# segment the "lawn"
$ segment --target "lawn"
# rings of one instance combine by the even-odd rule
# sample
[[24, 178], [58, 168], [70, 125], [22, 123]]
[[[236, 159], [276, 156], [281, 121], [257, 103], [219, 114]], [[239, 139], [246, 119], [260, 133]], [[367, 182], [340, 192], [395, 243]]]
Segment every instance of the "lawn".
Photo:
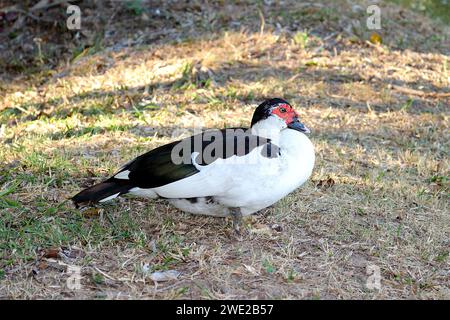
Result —
[[[181, 2], [135, 1], [96, 4], [81, 0], [82, 31], [68, 31], [64, 25], [32, 20], [20, 31], [1, 35], [0, 84], [0, 298], [192, 299], [256, 299], [450, 299], [450, 210], [449, 199], [450, 27], [439, 21], [391, 3], [381, 3], [381, 31], [366, 29], [368, 1], [317, 1], [310, 3], [290, 1]], [[316, 149], [316, 164], [311, 180], [277, 204], [247, 219], [241, 240], [234, 236], [231, 220], [189, 215], [171, 207], [164, 202], [127, 197], [93, 208], [77, 210], [68, 199], [78, 191], [113, 174], [124, 163], [147, 150], [191, 134], [194, 128], [219, 128], [249, 125], [254, 108], [267, 97], [280, 97], [290, 101], [312, 132], [310, 136]], [[175, 270], [179, 277], [159, 283], [152, 280], [153, 272]], [[80, 269], [80, 286], [70, 286], [74, 266]], [[61, 7], [48, 9], [58, 17], [66, 11]]]

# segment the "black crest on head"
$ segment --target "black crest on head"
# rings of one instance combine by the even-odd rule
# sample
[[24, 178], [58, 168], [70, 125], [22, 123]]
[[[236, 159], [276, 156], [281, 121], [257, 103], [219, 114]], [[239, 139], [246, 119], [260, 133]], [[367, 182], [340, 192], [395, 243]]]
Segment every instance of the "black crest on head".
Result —
[[280, 98], [274, 98], [266, 100], [257, 107], [254, 112], [252, 120], [251, 125], [252, 126], [261, 120], [268, 118], [270, 115], [271, 109], [279, 104], [286, 104], [290, 105], [288, 102]]

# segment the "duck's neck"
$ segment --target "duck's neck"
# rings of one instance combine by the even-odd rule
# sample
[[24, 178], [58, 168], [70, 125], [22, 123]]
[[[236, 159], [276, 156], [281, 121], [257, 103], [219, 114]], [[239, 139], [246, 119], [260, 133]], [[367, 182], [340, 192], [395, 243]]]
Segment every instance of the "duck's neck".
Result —
[[258, 122], [251, 127], [251, 130], [252, 134], [269, 139], [270, 139], [273, 144], [279, 145], [280, 134], [282, 129], [279, 120], [270, 117], [266, 119]]

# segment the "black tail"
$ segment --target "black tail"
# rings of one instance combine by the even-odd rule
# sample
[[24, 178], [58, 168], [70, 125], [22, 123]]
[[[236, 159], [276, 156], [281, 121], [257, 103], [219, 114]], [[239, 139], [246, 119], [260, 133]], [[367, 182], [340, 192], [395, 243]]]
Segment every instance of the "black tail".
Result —
[[132, 187], [127, 183], [128, 181], [121, 180], [115, 179], [110, 179], [90, 187], [80, 192], [71, 198], [77, 208], [80, 204], [85, 205], [96, 203], [106, 199], [109, 197], [112, 199], [122, 194], [128, 193], [128, 192]]

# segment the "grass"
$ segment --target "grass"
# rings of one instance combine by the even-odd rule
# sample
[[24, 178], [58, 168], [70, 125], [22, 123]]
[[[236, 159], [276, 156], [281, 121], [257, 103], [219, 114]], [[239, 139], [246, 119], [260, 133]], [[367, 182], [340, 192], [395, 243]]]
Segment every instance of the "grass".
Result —
[[[221, 299], [254, 298], [359, 299], [391, 298], [450, 299], [449, 264], [449, 128], [448, 27], [406, 10], [399, 16], [399, 7], [387, 4], [383, 12], [382, 44], [374, 45], [367, 41], [371, 34], [362, 28], [358, 34], [349, 34], [341, 24], [361, 17], [344, 3], [308, 6], [288, 1], [271, 9], [256, 3], [231, 5], [228, 9], [207, 7], [197, 12], [196, 6], [170, 8], [178, 13], [176, 22], [162, 3], [160, 10], [171, 32], [156, 41], [148, 31], [135, 45], [112, 50], [108, 39], [96, 39], [97, 49], [81, 55], [79, 43], [64, 63], [30, 70], [21, 65], [21, 72], [2, 75], [0, 101], [0, 212], [0, 298], [188, 298]], [[67, 199], [77, 191], [110, 175], [126, 161], [146, 151], [187, 134], [200, 125], [206, 128], [248, 125], [255, 106], [266, 97], [282, 96], [292, 103], [313, 132], [311, 137], [316, 149], [317, 161], [313, 176], [307, 184], [273, 206], [248, 219], [243, 241], [233, 238], [230, 220], [193, 216], [176, 210], [163, 202], [128, 197], [87, 211], [76, 210]], [[128, 1], [129, 28], [141, 29], [137, 18], [147, 11], [143, 1]], [[381, 271], [381, 290], [371, 290], [366, 287], [368, 265], [377, 265]], [[81, 290], [70, 290], [66, 285], [69, 266], [81, 266]], [[155, 284], [149, 277], [152, 271], [181, 271], [179, 279]], [[127, 38], [120, 21], [108, 27], [117, 30], [116, 44]], [[422, 35], [416, 35], [409, 25], [421, 23]], [[154, 17], [151, 27], [156, 30], [160, 18]], [[40, 56], [47, 52], [46, 42], [41, 44]], [[265, 21], [262, 31], [259, 7]], [[56, 250], [57, 256], [49, 256], [49, 250]]]

